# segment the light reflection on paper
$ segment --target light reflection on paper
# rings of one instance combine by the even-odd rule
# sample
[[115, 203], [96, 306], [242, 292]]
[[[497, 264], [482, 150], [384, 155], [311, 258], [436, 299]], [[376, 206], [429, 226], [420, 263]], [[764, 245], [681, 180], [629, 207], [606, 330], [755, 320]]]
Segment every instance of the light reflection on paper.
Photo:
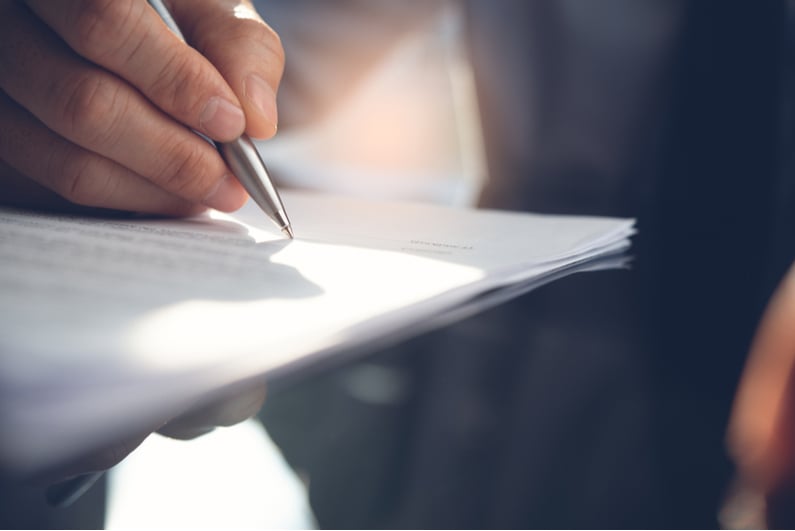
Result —
[[[287, 280], [296, 286], [273, 285], [273, 295], [250, 301], [190, 300], [155, 309], [142, 316], [130, 329], [127, 341], [136, 363], [153, 370], [184, 369], [229, 361], [234, 356], [257, 354], [262, 370], [278, 365], [302, 353], [326, 349], [338, 342], [342, 333], [351, 326], [363, 323], [373, 316], [381, 316], [478, 279], [484, 274], [477, 269], [423, 257], [370, 249], [295, 240], [273, 254], [262, 264], [263, 268], [288, 268], [297, 272]], [[317, 287], [315, 296], [293, 297], [283, 294], [302, 289], [300, 283], [308, 283]], [[270, 234], [252, 227], [250, 235], [255, 238], [270, 238]]]
[[215, 210], [211, 210], [208, 214], [211, 219], [223, 221], [238, 224], [246, 229], [250, 238], [256, 243], [261, 243], [284, 239], [284, 236], [280, 233], [275, 233], [272, 231], [264, 230], [244, 222], [234, 216]]

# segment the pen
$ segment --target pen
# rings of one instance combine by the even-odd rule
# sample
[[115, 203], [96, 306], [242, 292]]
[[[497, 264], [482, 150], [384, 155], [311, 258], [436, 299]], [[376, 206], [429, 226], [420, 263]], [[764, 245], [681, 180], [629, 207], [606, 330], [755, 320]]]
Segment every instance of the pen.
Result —
[[[280, 229], [287, 236], [292, 239], [294, 235], [282, 201], [270, 177], [266, 167], [250, 138], [244, 133], [240, 138], [231, 142], [218, 142], [210, 141], [217, 149], [238, 180], [257, 204]], [[184, 36], [167, 8], [161, 0], [148, 0], [150, 6], [154, 9], [167, 25], [181, 40], [185, 41]]]

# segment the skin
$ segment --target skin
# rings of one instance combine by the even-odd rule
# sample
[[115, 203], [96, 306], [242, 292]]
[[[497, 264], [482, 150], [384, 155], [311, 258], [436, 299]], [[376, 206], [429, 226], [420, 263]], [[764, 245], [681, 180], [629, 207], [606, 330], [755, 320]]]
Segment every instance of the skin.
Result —
[[768, 525], [775, 527], [792, 527], [795, 523], [795, 509], [792, 502], [795, 497], [795, 415], [795, 266], [781, 283], [769, 304], [754, 340], [735, 401], [728, 434], [729, 449], [735, 460], [741, 478], [749, 490], [758, 493], [766, 502], [765, 515]]
[[[167, 4], [190, 45], [181, 42], [143, 0], [73, 0], [68, 2], [0, 0], [0, 186], [0, 203], [51, 208], [100, 208], [174, 216], [193, 214], [210, 207], [225, 211], [237, 210], [248, 197], [215, 150], [191, 130], [199, 131], [217, 141], [231, 141], [245, 132], [255, 138], [267, 139], [275, 134], [278, 120], [275, 100], [284, 65], [284, 55], [278, 35], [258, 16], [248, 0], [172, 0]], [[231, 425], [256, 414], [264, 400], [264, 388], [255, 388], [194, 408], [175, 419], [164, 419], [135, 435], [44, 475], [46, 482], [113, 467], [155, 429], [174, 438], [190, 438], [220, 425]]]
[[216, 399], [209, 403], [199, 403], [175, 418], [160, 420], [136, 433], [129, 434], [113, 444], [52, 468], [40, 471], [33, 480], [39, 484], [45, 485], [59, 482], [87, 473], [104, 471], [119, 463], [151, 434], [155, 432], [180, 440], [188, 440], [205, 434], [217, 427], [232, 426], [254, 416], [262, 408], [266, 394], [264, 386], [257, 386], [244, 389], [238, 389], [224, 397]]
[[[270, 138], [278, 127], [275, 96], [283, 70], [284, 56], [278, 36], [261, 20], [248, 2], [217, 0], [172, 0], [169, 7], [192, 47], [180, 42], [146, 3], [139, 0], [86, 0], [65, 2], [4, 0], [0, 2], [0, 33], [5, 44], [0, 49], [0, 116], [4, 125], [0, 132], [0, 182], [7, 200], [17, 203], [36, 202], [49, 195], [42, 188], [78, 205], [169, 215], [192, 214], [206, 206], [231, 212], [245, 203], [246, 194], [214, 149], [189, 129], [195, 129], [218, 141], [232, 141], [245, 131], [254, 138]], [[16, 187], [23, 177], [40, 186]]]

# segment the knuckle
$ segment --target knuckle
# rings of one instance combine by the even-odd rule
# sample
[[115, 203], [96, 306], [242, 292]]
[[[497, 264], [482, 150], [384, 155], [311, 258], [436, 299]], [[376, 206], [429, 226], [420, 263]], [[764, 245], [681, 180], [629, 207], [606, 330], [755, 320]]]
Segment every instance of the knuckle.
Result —
[[[202, 88], [206, 86], [211, 82], [209, 74], [201, 61], [187, 53], [178, 53], [165, 62], [148, 92], [150, 97], [168, 112], [174, 112], [182, 116], [192, 116], [197, 115], [204, 100]], [[199, 94], [199, 97], [189, 98], [184, 97], [191, 94]]]
[[117, 53], [125, 44], [135, 28], [136, 11], [134, 8], [136, 3], [128, 0], [90, 0], [82, 3], [82, 9], [77, 9], [73, 26], [74, 30], [74, 47], [80, 53], [95, 60]]
[[269, 27], [265, 26], [268, 28], [270, 35], [269, 43], [269, 47], [276, 57], [283, 63], [285, 60], [285, 53], [283, 45], [280, 36], [273, 30]]
[[90, 200], [91, 179], [90, 170], [91, 163], [88, 157], [70, 157], [60, 160], [60, 157], [52, 156], [48, 164], [50, 172], [57, 164], [61, 166], [60, 173], [61, 177], [56, 182], [56, 191], [65, 198], [76, 203], [84, 204]]
[[194, 201], [202, 201], [211, 190], [215, 180], [210, 177], [207, 169], [213, 166], [208, 163], [203, 147], [197, 137], [197, 140], [180, 141], [165, 150], [167, 163], [161, 165], [162, 170], [154, 176], [154, 182], [172, 193]]
[[113, 194], [115, 181], [109, 171], [102, 171], [98, 167], [99, 161], [93, 155], [86, 153], [84, 154], [71, 156], [64, 161], [59, 171], [63, 178], [58, 181], [58, 193], [73, 203], [88, 206], [104, 206]]
[[56, 122], [63, 129], [65, 136], [75, 139], [80, 143], [87, 143], [92, 144], [101, 139], [107, 140], [111, 138], [114, 125], [123, 110], [119, 86], [115, 83], [101, 75], [93, 73], [86, 73], [79, 75], [74, 81], [67, 81], [65, 86], [61, 93], [62, 103], [56, 106], [56, 112], [61, 113], [56, 118]]
[[264, 49], [269, 56], [263, 59], [270, 63], [282, 66], [286, 57], [280, 36], [269, 26], [260, 19], [248, 18], [230, 18], [220, 22], [207, 20], [206, 24], [213, 23], [212, 27], [208, 26], [201, 34], [206, 35], [205, 39], [200, 39], [197, 45], [200, 52], [205, 54], [220, 44], [230, 50], [254, 50], [261, 53]]
[[284, 59], [284, 50], [279, 36], [275, 31], [262, 21], [247, 19], [237, 20], [228, 28], [230, 40], [242, 43], [253, 43], [269, 50], [278, 59]]
[[79, 53], [101, 51], [112, 41], [115, 34], [115, 29], [112, 25], [119, 15], [119, 7], [124, 2], [115, 2], [111, 0], [92, 0], [82, 2], [80, 8], [75, 11], [75, 19], [72, 24], [75, 37], [74, 44]]

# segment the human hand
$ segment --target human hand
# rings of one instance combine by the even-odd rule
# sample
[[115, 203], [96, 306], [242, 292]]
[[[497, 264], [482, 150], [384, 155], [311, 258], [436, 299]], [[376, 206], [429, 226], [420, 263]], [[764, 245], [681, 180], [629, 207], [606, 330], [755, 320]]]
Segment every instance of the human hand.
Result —
[[764, 501], [764, 517], [769, 525], [775, 527], [792, 527], [795, 523], [795, 266], [793, 266], [775, 293], [765, 313], [753, 343], [736, 398], [729, 429], [729, 446], [745, 489], [762, 497]]
[[34, 201], [38, 191], [35, 186], [20, 186], [20, 175], [80, 205], [171, 215], [193, 214], [206, 206], [228, 211], [238, 209], [248, 196], [213, 147], [189, 130], [194, 129], [218, 141], [232, 141], [244, 132], [255, 138], [269, 138], [275, 133], [277, 121], [275, 94], [282, 75], [284, 56], [278, 36], [261, 20], [247, 0], [170, 0], [170, 10], [192, 47], [180, 41], [144, 0], [85, 0], [66, 2], [0, 0], [0, 171], [0, 200], [23, 204]]
[[58, 506], [69, 505], [94, 483], [101, 473], [117, 464], [133, 451], [154, 431], [172, 438], [187, 440], [203, 435], [220, 426], [231, 426], [241, 422], [257, 414], [265, 400], [265, 387], [256, 387], [192, 409], [165, 423], [159, 422], [149, 428], [124, 438], [99, 450], [92, 452], [54, 468], [41, 472], [35, 480], [49, 486], [47, 496], [49, 503]]

